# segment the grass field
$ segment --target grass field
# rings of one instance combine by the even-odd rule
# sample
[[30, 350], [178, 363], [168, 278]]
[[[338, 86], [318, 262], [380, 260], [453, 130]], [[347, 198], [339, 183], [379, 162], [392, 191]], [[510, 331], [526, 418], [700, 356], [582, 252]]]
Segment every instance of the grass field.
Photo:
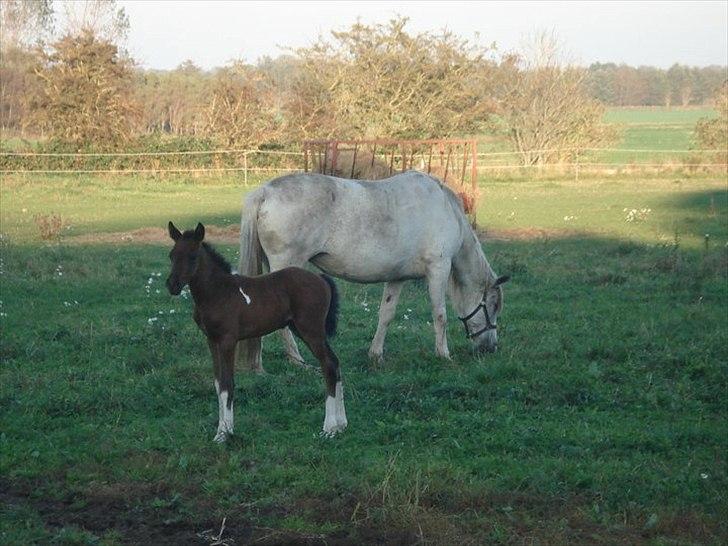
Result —
[[[697, 148], [694, 135], [696, 123], [703, 118], [714, 118], [717, 114], [714, 109], [705, 107], [683, 108], [610, 107], [606, 109], [603, 120], [614, 133], [614, 139], [606, 145], [604, 150], [585, 152], [579, 156], [581, 162], [605, 163], [620, 167], [643, 164], [660, 164], [725, 162], [724, 153], [717, 158], [715, 153], [695, 154]], [[497, 154], [481, 158], [481, 163], [493, 165], [503, 164], [508, 165], [518, 164], [517, 157], [509, 155], [498, 155], [513, 149], [505, 134], [479, 136], [479, 152]]]
[[[201, 220], [229, 236], [238, 220], [243, 190], [233, 179], [4, 178], [0, 194], [1, 272], [0, 469], [0, 541], [4, 544], [210, 544], [225, 518], [224, 536], [239, 544], [720, 544], [728, 540], [726, 489], [728, 341], [728, 199], [724, 176], [678, 176], [669, 177], [515, 181], [481, 180], [483, 193], [477, 219], [487, 235], [486, 253], [498, 272], [514, 278], [507, 287], [499, 353], [475, 359], [453, 314], [448, 328], [453, 362], [436, 360], [425, 288], [414, 282], [406, 287], [387, 342], [386, 364], [373, 366], [365, 354], [375, 329], [380, 287], [339, 283], [343, 295], [339, 333], [332, 343], [342, 362], [350, 429], [329, 441], [316, 437], [322, 423], [324, 393], [321, 377], [286, 364], [277, 337], [265, 343], [266, 376], [236, 375], [236, 438], [227, 446], [212, 445], [217, 408], [206, 344], [190, 317], [191, 301], [170, 297], [164, 288], [168, 245], [158, 234], [169, 219], [186, 228]], [[35, 216], [59, 213], [65, 222], [58, 243], [40, 241]], [[219, 247], [233, 262], [237, 251], [228, 236]]]

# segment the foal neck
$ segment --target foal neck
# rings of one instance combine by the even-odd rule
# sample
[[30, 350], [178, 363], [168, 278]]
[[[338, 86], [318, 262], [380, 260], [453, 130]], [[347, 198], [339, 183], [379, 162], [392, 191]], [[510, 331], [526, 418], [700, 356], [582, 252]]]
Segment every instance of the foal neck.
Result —
[[200, 251], [198, 266], [194, 276], [190, 280], [190, 290], [196, 303], [198, 305], [214, 296], [223, 290], [225, 285], [219, 281], [223, 278], [232, 276], [230, 265], [225, 260], [216, 250], [206, 243], [201, 243], [199, 253]]

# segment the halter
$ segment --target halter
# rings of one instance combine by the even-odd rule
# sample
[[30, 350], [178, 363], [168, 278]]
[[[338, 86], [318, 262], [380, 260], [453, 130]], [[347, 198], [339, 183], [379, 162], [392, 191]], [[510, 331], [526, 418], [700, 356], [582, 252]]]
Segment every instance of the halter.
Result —
[[[484, 294], [483, 298], [476, 308], [468, 315], [465, 318], [457, 317], [462, 321], [465, 328], [467, 338], [471, 339], [476, 337], [484, 332], [497, 329], [496, 324], [493, 324], [490, 318], [487, 308]], [[467, 321], [474, 317], [482, 308], [486, 321], [486, 325], [481, 329], [471, 334]]]

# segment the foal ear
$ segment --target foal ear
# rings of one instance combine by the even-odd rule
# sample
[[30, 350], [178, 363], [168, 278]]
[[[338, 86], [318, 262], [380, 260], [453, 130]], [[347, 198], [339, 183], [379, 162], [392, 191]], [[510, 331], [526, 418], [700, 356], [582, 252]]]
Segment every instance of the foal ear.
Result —
[[510, 280], [510, 276], [509, 275], [506, 275], [498, 277], [493, 286], [494, 287], [495, 287], [499, 286], [509, 281]]
[[170, 237], [175, 241], [179, 240], [182, 236], [181, 232], [177, 229], [171, 221], [168, 224], [168, 229]]
[[196, 227], [194, 237], [197, 242], [201, 242], [204, 238], [205, 234], [205, 229], [203, 224], [199, 223]]

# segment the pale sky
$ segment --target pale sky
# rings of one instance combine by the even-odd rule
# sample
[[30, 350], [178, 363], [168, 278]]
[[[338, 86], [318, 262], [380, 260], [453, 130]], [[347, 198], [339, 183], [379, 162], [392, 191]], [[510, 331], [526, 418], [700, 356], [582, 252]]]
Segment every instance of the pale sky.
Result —
[[131, 28], [127, 46], [131, 54], [144, 68], [171, 69], [188, 59], [207, 69], [238, 59], [254, 62], [263, 55], [278, 56], [287, 47], [307, 46], [331, 30], [348, 28], [359, 16], [364, 23], [385, 22], [397, 14], [410, 17], [409, 31], [449, 29], [462, 37], [488, 44], [495, 42], [501, 51], [517, 50], [526, 37], [541, 30], [554, 31], [576, 61], [585, 65], [598, 61], [667, 67], [675, 63], [699, 66], [728, 64], [728, 1], [619, 1], [567, 2], [359, 1], [269, 1], [194, 1], [120, 0], [130, 19]]

